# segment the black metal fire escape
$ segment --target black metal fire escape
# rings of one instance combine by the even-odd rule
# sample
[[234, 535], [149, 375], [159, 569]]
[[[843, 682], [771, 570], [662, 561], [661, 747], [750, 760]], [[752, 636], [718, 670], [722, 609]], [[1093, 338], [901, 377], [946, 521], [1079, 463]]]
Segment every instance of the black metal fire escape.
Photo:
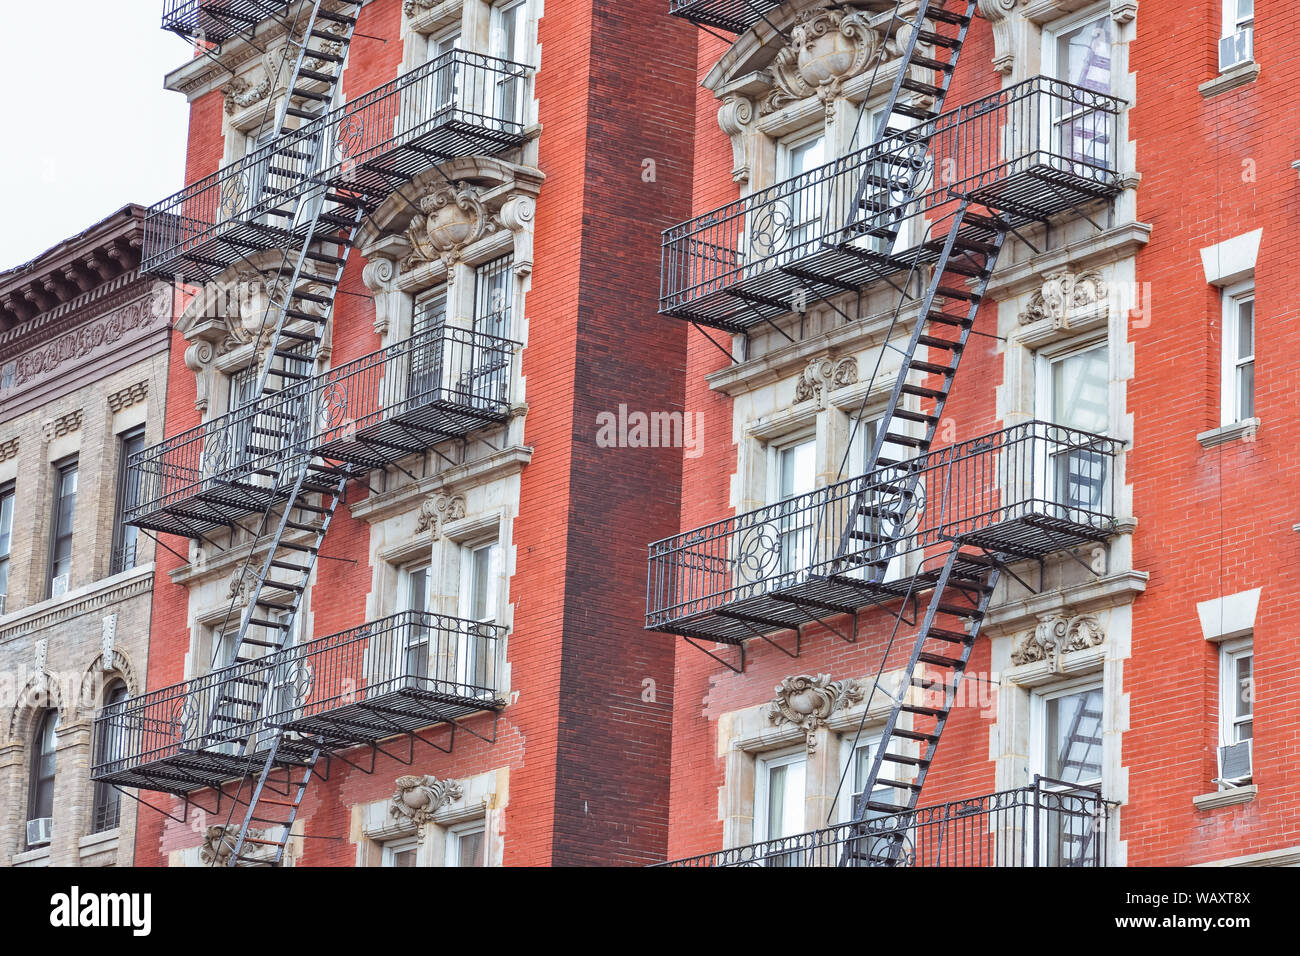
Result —
[[[928, 227], [924, 239], [902, 252], [893, 251], [915, 210], [936, 149], [952, 153], [958, 127], [979, 117], [945, 112], [945, 100], [978, 5], [972, 0], [918, 0], [913, 4], [899, 0], [883, 29], [900, 41], [897, 75], [882, 109], [884, 120], [864, 158], [807, 177], [813, 188], [833, 191], [848, 168], [857, 179], [840, 224], [823, 237], [823, 252], [768, 256], [772, 269], [831, 290], [857, 288], [867, 275], [853, 260], [907, 277], [883, 348], [897, 353], [899, 367], [865, 465], [871, 479], [849, 485], [847, 509], [837, 498], [846, 492], [828, 489], [815, 521], [828, 523], [832, 554], [817, 556], [826, 535], [814, 534], [809, 575], [776, 578], [784, 591], [762, 606], [743, 583], [728, 590], [750, 604], [732, 609], [718, 605], [716, 577], [731, 565], [759, 565], [745, 539], [765, 522], [779, 529], [797, 524], [797, 517], [734, 519], [735, 530], [708, 528], [678, 537], [676, 563], [659, 576], [660, 587], [688, 595], [675, 603], [683, 623], [658, 628], [738, 644], [743, 654], [743, 634], [728, 638], [735, 621], [760, 637], [755, 625], [799, 629], [776, 608], [784, 601], [803, 611], [819, 607], [824, 615], [882, 601], [845, 600], [851, 588], [914, 599], [929, 590], [896, 688], [881, 689], [894, 701], [852, 815], [853, 824], [914, 811], [1001, 572], [1008, 560], [1041, 556], [1043, 548], [937, 533], [907, 587], [889, 579], [891, 566], [917, 533], [917, 512], [926, 508], [921, 481], [937, 471], [931, 447], [1005, 238], [1016, 226], [1095, 198], [1041, 185], [1052, 197], [1037, 208], [1015, 192], [990, 187], [990, 177], [979, 175], [946, 191], [950, 209]], [[754, 198], [751, 212], [723, 209], [693, 221], [701, 225], [666, 233], [665, 270], [685, 293], [665, 297], [668, 313], [739, 333], [753, 320], [732, 318], [725, 300], [768, 303], [780, 313], [782, 286], [760, 280], [741, 252], [730, 254], [730, 235], [779, 218], [767, 210], [795, 193], [779, 186]], [[722, 0], [679, 0], [673, 12], [699, 23], [740, 32], [767, 18], [776, 4], [732, 3]], [[903, 837], [848, 840], [839, 862], [845, 865], [892, 865], [900, 862]], [[905, 309], [917, 311], [905, 346], [894, 344], [894, 332]], [[902, 292], [923, 278], [924, 292], [917, 301]], [[894, 633], [906, 625], [906, 600], [897, 609]], [[711, 600], [720, 624], [700, 624]], [[907, 448], [911, 457], [895, 459], [882, 456], [892, 448]]]

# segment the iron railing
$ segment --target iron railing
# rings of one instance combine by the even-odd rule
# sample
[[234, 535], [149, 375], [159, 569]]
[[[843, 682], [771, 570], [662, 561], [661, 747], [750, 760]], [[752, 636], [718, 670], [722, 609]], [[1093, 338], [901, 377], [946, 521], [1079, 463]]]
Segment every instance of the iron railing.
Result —
[[783, 0], [670, 0], [670, 14], [681, 17], [697, 24], [715, 27], [738, 34], [743, 32], [780, 6]]
[[485, 423], [504, 421], [508, 415], [511, 364], [516, 342], [472, 329], [441, 323], [408, 339], [321, 374], [314, 380], [309, 405], [317, 410], [318, 426], [311, 442], [314, 453], [333, 458], [374, 464], [426, 448], [437, 439], [462, 434]]
[[208, 421], [131, 455], [127, 463], [128, 499], [136, 503], [124, 513], [127, 524], [173, 532], [170, 522], [159, 528], [155, 516], [169, 512], [187, 516], [196, 525], [225, 523], [229, 516], [228, 509], [263, 506], [275, 487], [274, 477], [294, 450], [302, 448], [311, 436], [314, 417], [309, 411], [310, 382], [302, 382], [274, 395]]
[[840, 577], [858, 587], [904, 577], [958, 541], [1021, 557], [1037, 556], [1113, 533], [1116, 523], [1114, 460], [1122, 441], [1034, 420], [960, 443], [798, 496], [655, 542], [649, 548], [647, 627], [668, 629], [676, 621], [725, 608], [734, 603], [766, 595], [794, 592], [814, 579]]
[[859, 824], [849, 823], [660, 864], [669, 867], [730, 867], [753, 866], [797, 867], [874, 866], [958, 867], [1105, 867], [1109, 807], [1098, 788], [1082, 787], [1036, 776], [1034, 785], [871, 819]]
[[291, 0], [164, 0], [162, 28], [199, 42], [218, 43], [237, 35], [251, 35], [259, 22], [269, 17], [286, 15], [291, 5]]
[[127, 523], [183, 534], [187, 518], [194, 528], [227, 522], [231, 516], [262, 508], [277, 492], [274, 476], [299, 465], [304, 451], [375, 467], [508, 416], [511, 364], [516, 342], [474, 330], [442, 324], [324, 373], [132, 454], [127, 463], [127, 499], [136, 503], [124, 513]]
[[1013, 223], [1039, 219], [1090, 196], [1114, 193], [1118, 183], [1118, 119], [1124, 101], [1058, 80], [1037, 76], [902, 131], [893, 131], [865, 148], [665, 230], [663, 237], [660, 310], [667, 314], [726, 326], [733, 312], [754, 303], [790, 306], [789, 296], [797, 288], [833, 293], [844, 281], [863, 284], [885, 273], [907, 269], [913, 252], [926, 241], [926, 225], [967, 197], [1005, 212]]
[[464, 50], [453, 50], [367, 93], [227, 165], [150, 208], [145, 219], [141, 271], [166, 276], [187, 256], [208, 268], [195, 279], [209, 279], [227, 265], [225, 256], [204, 254], [208, 244], [233, 230], [256, 230], [256, 235], [239, 234], [240, 243], [267, 249], [302, 227], [271, 224], [270, 210], [289, 208], [306, 193], [323, 200], [325, 189], [336, 186], [380, 200], [403, 182], [439, 161], [479, 151], [508, 148], [522, 141], [525, 125], [525, 82], [531, 70], [522, 64]]
[[[250, 738], [254, 749], [268, 742], [276, 729], [324, 718], [341, 709], [385, 704], [386, 721], [377, 736], [390, 736], [401, 729], [392, 721], [407, 699], [415, 726], [426, 726], [468, 712], [502, 707], [499, 679], [502, 667], [499, 657], [506, 629], [499, 625], [421, 612], [405, 612], [256, 659], [221, 668], [206, 675], [105, 706], [95, 721], [93, 779], [111, 778], [200, 753], [236, 756], [241, 739]], [[330, 741], [339, 748], [366, 742], [370, 739], [360, 727], [352, 737], [333, 732]]]

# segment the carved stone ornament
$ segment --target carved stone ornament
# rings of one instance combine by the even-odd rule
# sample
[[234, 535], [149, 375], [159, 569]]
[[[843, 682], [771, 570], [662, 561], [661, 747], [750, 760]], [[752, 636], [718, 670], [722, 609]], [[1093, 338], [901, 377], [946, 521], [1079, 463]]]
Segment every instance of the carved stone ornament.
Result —
[[399, 777], [396, 781], [396, 790], [391, 799], [389, 811], [390, 815], [414, 824], [418, 834], [422, 834], [425, 825], [438, 810], [463, 797], [463, 788], [459, 782], [447, 780], [441, 780], [431, 775], [418, 776], [410, 775]]
[[235, 569], [230, 576], [226, 598], [234, 601], [241, 606], [247, 605], [249, 598], [257, 583], [257, 572], [255, 568], [248, 566], [242, 566]]
[[719, 110], [718, 119], [720, 128], [732, 140], [733, 154], [733, 181], [740, 183], [748, 183], [751, 171], [748, 159], [748, 151], [745, 137], [750, 130], [757, 116], [754, 102], [744, 95], [733, 93], [725, 97]]
[[1011, 654], [1011, 663], [1017, 666], [1051, 659], [1058, 664], [1062, 654], [1099, 646], [1105, 641], [1105, 633], [1096, 615], [1086, 614], [1072, 616], [1053, 613], [1041, 617], [1038, 624], [1020, 638]]
[[409, 17], [414, 16], [423, 11], [430, 10], [444, 0], [405, 0], [403, 7], [404, 13]]
[[495, 231], [500, 223], [489, 213], [474, 187], [459, 182], [454, 184], [438, 183], [428, 188], [416, 203], [421, 212], [412, 219], [407, 234], [414, 251], [403, 266], [440, 259], [449, 267], [458, 260], [464, 247]]
[[1072, 318], [1108, 300], [1109, 288], [1104, 278], [1097, 272], [1089, 271], [1080, 273], [1058, 272], [1047, 275], [1040, 289], [1032, 295], [1028, 307], [1019, 317], [1020, 324], [1027, 325], [1048, 319], [1054, 328], [1069, 330]]
[[446, 523], [464, 518], [467, 513], [467, 503], [463, 495], [454, 495], [436, 494], [426, 499], [421, 506], [415, 530], [419, 534], [432, 530], [436, 535]]
[[[760, 112], [771, 112], [788, 103], [816, 94], [829, 111], [846, 80], [863, 73], [879, 59], [882, 63], [892, 58], [890, 47], [881, 50], [881, 36], [868, 26], [868, 15], [863, 11], [826, 8], [802, 11], [791, 30], [789, 44], [779, 51], [770, 68], [776, 88], [763, 102]], [[891, 42], [896, 44], [900, 38], [896, 37]]]
[[776, 697], [765, 707], [765, 714], [774, 725], [793, 724], [805, 732], [808, 751], [816, 749], [816, 731], [825, 725], [834, 712], [861, 702], [865, 692], [860, 682], [853, 679], [831, 682], [829, 674], [818, 675], [802, 675], [787, 677], [775, 689]]
[[856, 358], [851, 356], [835, 361], [828, 359], [814, 359], [810, 361], [797, 381], [795, 392], [795, 403], [811, 400], [816, 400], [820, 406], [825, 403], [825, 392], [856, 383], [858, 379], [858, 367]]
[[267, 98], [272, 89], [273, 80], [277, 71], [277, 63], [269, 53], [263, 60], [256, 81], [249, 76], [237, 76], [221, 87], [227, 115], [232, 115]]
[[[238, 837], [238, 825], [217, 824], [207, 827], [198, 854], [203, 865], [220, 867], [228, 865]], [[249, 829], [247, 836], [259, 839], [264, 836], [265, 831]], [[261, 849], [261, 845], [255, 844], [250, 846], [246, 843], [244, 853], [254, 853], [254, 848]]]

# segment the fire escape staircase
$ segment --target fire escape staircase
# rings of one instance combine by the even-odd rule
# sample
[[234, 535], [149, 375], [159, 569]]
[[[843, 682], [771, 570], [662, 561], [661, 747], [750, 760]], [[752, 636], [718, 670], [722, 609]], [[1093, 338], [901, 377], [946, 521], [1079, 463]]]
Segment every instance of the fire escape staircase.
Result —
[[[281, 192], [297, 199], [269, 211], [294, 223], [308, 223], [300, 249], [286, 249], [262, 325], [274, 322], [256, 390], [264, 410], [255, 420], [243, 452], [252, 460], [271, 456], [272, 465], [257, 472], [276, 485], [290, 485], [282, 511], [267, 535], [267, 513], [244, 568], [250, 569], [263, 542], [266, 550], [237, 633], [233, 664], [247, 663], [286, 648], [322, 542], [354, 470], [313, 460], [303, 447], [316, 412], [307, 402], [307, 392], [318, 360], [352, 245], [370, 206], [366, 200], [316, 181], [304, 190], [294, 163], [276, 166], [277, 150], [272, 152], [268, 173], [285, 182]], [[298, 738], [277, 727], [260, 734], [248, 713], [264, 714], [271, 692], [269, 680], [234, 675], [220, 685], [208, 722], [209, 735], [221, 738], [224, 725], [242, 727], [235, 740], [241, 756], [253, 761], [266, 752], [229, 857], [229, 866], [267, 861], [249, 853], [249, 844], [274, 846], [273, 865], [281, 860], [301, 800], [322, 748], [320, 742]], [[323, 0], [315, 0], [277, 121], [282, 139], [296, 130], [288, 126], [290, 116], [306, 124], [321, 118], [332, 103], [362, 3], [345, 4], [353, 15], [323, 10]], [[272, 770], [285, 762], [302, 767], [302, 779], [287, 801], [265, 795]], [[317, 155], [303, 155], [304, 141], [290, 137], [282, 151], [295, 150], [292, 158], [324, 163], [325, 142], [312, 144]], [[278, 841], [250, 834], [259, 822], [281, 830]], [[261, 817], [264, 802], [283, 811], [279, 818]], [[337, 52], [322, 48], [326, 43], [337, 43]], [[317, 61], [319, 69], [306, 67], [307, 60]]]

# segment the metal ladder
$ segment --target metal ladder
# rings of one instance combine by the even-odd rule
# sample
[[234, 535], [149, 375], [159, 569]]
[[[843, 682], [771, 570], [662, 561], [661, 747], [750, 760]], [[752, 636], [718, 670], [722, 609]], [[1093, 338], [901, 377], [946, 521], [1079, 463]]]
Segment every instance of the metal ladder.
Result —
[[[837, 575], [862, 566], [869, 568], [869, 582], [882, 580], [899, 543], [908, 536], [907, 524], [916, 498], [920, 472], [909, 468], [905, 462], [881, 457], [886, 444], [910, 448], [918, 460], [930, 451], [963, 354], [1009, 227], [1001, 217], [970, 212], [968, 202], [962, 202], [953, 214], [947, 236], [926, 244], [939, 253], [907, 345], [903, 348], [900, 369], [884, 408], [870, 454], [868, 474], [880, 468], [897, 468], [897, 480], [888, 483], [866, 482], [850, 506], [850, 518], [841, 535], [833, 570]], [[923, 386], [911, 380], [915, 372], [940, 375], [937, 387]], [[918, 423], [924, 427], [921, 436], [904, 434], [895, 421]], [[907, 397], [934, 402], [930, 412], [906, 408]], [[919, 360], [915, 355], [922, 346], [945, 357], [946, 361]], [[965, 305], [957, 315], [942, 308], [949, 300]], [[883, 487], [891, 493], [888, 502], [882, 502], [879, 494]]]
[[[931, 135], [925, 124], [941, 114], [956, 66], [978, 6], [976, 0], [919, 0], [916, 11], [910, 19], [900, 13], [904, 0], [899, 0], [891, 17], [896, 33], [903, 28], [907, 35], [899, 59], [898, 71], [882, 112], [882, 130], [872, 131], [875, 141], [893, 137], [923, 154]], [[914, 160], [901, 164], [898, 156], [886, 156], [869, 163], [867, 172], [859, 182], [852, 207], [854, 220], [846, 225], [846, 232], [853, 234], [862, 214], [875, 216], [894, 206], [900, 218], [906, 204], [886, 203], [872, 194], [882, 189], [896, 189], [899, 185], [899, 167], [918, 173], [922, 164]], [[925, 68], [940, 76], [939, 83], [922, 81], [911, 76], [913, 65]], [[906, 93], [918, 93], [931, 98], [931, 105], [926, 107], [900, 102]], [[890, 126], [890, 117], [901, 116], [920, 121], [920, 125], [910, 128]], [[917, 51], [922, 43], [934, 48], [936, 55], [930, 56]], [[950, 2], [962, 10], [949, 9]], [[939, 51], [946, 51], [946, 59]]]
[[[956, 696], [1000, 573], [999, 559], [985, 551], [967, 549], [955, 542], [948, 552], [935, 584], [907, 663], [902, 672], [893, 706], [887, 719], [865, 783], [853, 806], [852, 823], [864, 825], [861, 831], [847, 841], [839, 862], [841, 866], [893, 865], [901, 861], [910, 826], [904, 820], [875, 834], [868, 826], [873, 815], [909, 814], [915, 807], [951, 711], [956, 703]], [[885, 763], [913, 769], [912, 779], [891, 779], [880, 776]], [[904, 713], [934, 721], [927, 730], [899, 726]], [[969, 625], [965, 631], [935, 623], [940, 615], [955, 617]], [[940, 702], [912, 703], [914, 691], [942, 694]], [[877, 788], [892, 788], [894, 800], [878, 799]], [[915, 755], [904, 752], [907, 744], [916, 744], [921, 751]], [[927, 674], [925, 667], [938, 668], [938, 677]]]

